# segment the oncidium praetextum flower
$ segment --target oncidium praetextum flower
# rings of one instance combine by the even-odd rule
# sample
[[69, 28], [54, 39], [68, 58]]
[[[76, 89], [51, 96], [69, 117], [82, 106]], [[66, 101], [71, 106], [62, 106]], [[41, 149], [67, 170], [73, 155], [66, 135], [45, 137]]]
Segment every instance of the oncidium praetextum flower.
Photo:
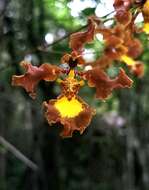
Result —
[[[37, 85], [40, 80], [52, 81], [57, 80], [61, 87], [61, 94], [56, 98], [58, 99], [53, 99], [43, 103], [43, 107], [45, 111], [45, 116], [47, 120], [50, 125], [54, 123], [60, 123], [63, 125], [63, 129], [61, 133], [61, 137], [71, 137], [74, 131], [79, 131], [81, 135], [83, 132], [90, 123], [94, 114], [95, 114], [95, 109], [90, 107], [82, 98], [78, 96], [79, 89], [84, 85], [84, 80], [87, 80], [90, 87], [96, 87], [96, 97], [100, 99], [105, 99], [111, 94], [114, 89], [131, 87], [132, 83], [131, 79], [125, 74], [124, 70], [121, 69], [119, 75], [114, 79], [110, 79], [104, 71], [100, 70], [100, 68], [95, 68], [90, 71], [77, 71], [77, 65], [83, 63], [83, 58], [79, 55], [78, 57], [73, 51], [72, 54], [67, 54], [63, 56], [62, 62], [67, 62], [69, 69], [63, 69], [60, 67], [49, 64], [43, 64], [39, 67], [33, 66], [25, 61], [20, 64], [26, 69], [26, 74], [19, 76], [12, 76], [12, 85], [21, 86], [30, 94], [32, 98], [35, 98], [35, 90]], [[61, 79], [62, 74], [66, 76], [65, 79]]]
[[50, 100], [49, 102], [45, 102], [43, 103], [45, 110], [45, 115], [49, 123], [50, 124], [60, 122], [64, 127], [60, 135], [64, 137], [68, 137], [72, 136], [73, 131], [77, 130], [78, 131], [79, 131], [81, 135], [85, 129], [89, 124], [93, 115], [95, 114], [95, 110], [88, 105], [77, 95], [80, 88], [85, 83], [81, 80], [79, 81], [76, 77], [75, 71], [72, 67], [68, 72], [68, 76], [63, 80], [58, 80], [58, 81], [61, 85], [62, 90], [61, 94], [58, 98], [54, 100]]

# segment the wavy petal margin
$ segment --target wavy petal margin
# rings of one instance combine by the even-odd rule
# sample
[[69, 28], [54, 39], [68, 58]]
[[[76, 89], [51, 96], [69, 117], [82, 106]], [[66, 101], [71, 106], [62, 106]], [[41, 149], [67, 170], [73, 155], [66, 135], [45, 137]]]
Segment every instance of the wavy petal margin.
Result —
[[144, 76], [144, 66], [143, 62], [139, 61], [136, 61], [135, 65], [131, 67], [130, 68], [131, 71], [136, 77], [140, 78]]
[[110, 79], [110, 78], [104, 71], [99, 68], [101, 67], [96, 67], [84, 73], [84, 76], [87, 81], [88, 81], [88, 85], [91, 87], [95, 87], [96, 89], [96, 98], [101, 99], [105, 99], [111, 94], [114, 89], [126, 88], [130, 88], [133, 82], [126, 74], [124, 70], [122, 69], [120, 69], [119, 75], [114, 79]]
[[81, 53], [83, 50], [84, 45], [87, 43], [89, 43], [93, 41], [95, 32], [96, 24], [93, 18], [91, 16], [88, 20], [88, 27], [87, 31], [82, 32], [78, 32], [71, 35], [70, 38], [69, 44], [70, 48], [74, 51], [79, 52]]
[[29, 94], [33, 99], [37, 96], [36, 95], [35, 91], [37, 84], [38, 86], [39, 81], [43, 80], [48, 81], [54, 81], [59, 76], [62, 71], [62, 69], [58, 67], [47, 63], [43, 64], [39, 67], [31, 65], [31, 63], [24, 61], [20, 63], [22, 64], [21, 65], [25, 70], [26, 71], [24, 75], [16, 76], [18, 75], [13, 75], [12, 78], [12, 85], [15, 86], [20, 86], [24, 88]]
[[115, 17], [119, 23], [124, 24], [122, 25], [126, 26], [131, 22], [132, 16], [131, 11], [130, 13], [129, 9], [132, 3], [132, 0], [114, 0], [114, 4], [113, 5], [115, 9], [116, 13]]
[[[74, 131], [79, 131], [81, 135], [90, 123], [93, 116], [94, 114], [95, 116], [95, 110], [92, 108], [87, 104], [79, 97], [78, 96], [76, 97], [72, 100], [66, 100], [66, 97], [65, 96], [61, 96], [56, 99], [51, 100], [48, 102], [43, 102], [43, 107], [45, 111], [45, 116], [50, 126], [53, 123], [61, 123], [63, 126], [63, 128], [60, 134], [63, 138], [70, 137], [72, 137], [72, 135]], [[81, 105], [81, 109], [80, 110], [79, 104]], [[57, 104], [61, 104], [62, 105], [57, 106]], [[65, 101], [65, 104], [64, 102], [62, 103], [62, 101]], [[73, 106], [73, 109], [70, 108]], [[66, 107], [67, 105], [67, 109], [66, 111]], [[68, 112], [69, 110], [69, 114]]]

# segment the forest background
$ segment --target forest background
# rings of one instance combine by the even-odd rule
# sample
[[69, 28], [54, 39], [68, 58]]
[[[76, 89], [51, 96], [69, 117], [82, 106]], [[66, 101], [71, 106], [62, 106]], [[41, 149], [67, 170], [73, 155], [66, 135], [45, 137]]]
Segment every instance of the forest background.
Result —
[[[62, 139], [59, 135], [60, 126], [55, 125], [50, 128], [43, 115], [43, 111], [41, 107], [42, 102], [51, 98], [55, 98], [60, 94], [60, 89], [58, 83], [40, 82], [38, 90], [38, 96], [36, 100], [32, 100], [22, 88], [11, 87], [11, 78], [13, 74], [21, 74], [22, 72], [18, 63], [24, 59], [31, 60], [34, 65], [38, 65], [46, 62], [58, 65], [63, 54], [70, 51], [68, 43], [68, 37], [53, 44], [55, 40], [60, 39], [75, 31], [83, 26], [87, 24], [87, 17], [96, 13], [97, 17], [102, 12], [102, 16], [106, 15], [108, 10], [100, 8], [104, 1], [94, 0], [71, 1], [63, 0], [0, 0], [0, 190], [50, 190], [78, 190], [82, 189], [89, 190], [149, 190], [149, 166], [148, 162], [149, 158], [149, 83], [149, 69], [148, 65], [149, 59], [149, 42], [143, 33], [138, 36], [141, 40], [145, 50], [139, 58], [145, 65], [145, 73], [144, 77], [140, 79], [134, 78], [134, 84], [132, 88], [115, 91], [109, 99], [103, 102], [99, 101], [94, 98], [94, 91], [84, 86], [79, 94], [90, 104], [97, 109], [97, 113], [92, 122], [83, 135], [76, 132], [72, 138]], [[95, 56], [99, 56], [99, 50], [103, 51], [103, 44], [102, 40], [96, 38], [93, 44], [89, 44], [86, 48], [86, 59], [91, 59]], [[115, 75], [116, 69], [114, 66], [109, 70], [110, 75]], [[97, 54], [89, 54], [93, 49]], [[44, 48], [46, 44], [50, 44], [48, 48]], [[81, 4], [74, 4], [79, 1]]]

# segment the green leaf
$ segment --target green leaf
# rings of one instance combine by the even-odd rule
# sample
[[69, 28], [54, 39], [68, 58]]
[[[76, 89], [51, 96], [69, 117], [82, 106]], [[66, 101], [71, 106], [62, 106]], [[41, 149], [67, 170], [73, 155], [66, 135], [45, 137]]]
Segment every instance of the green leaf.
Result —
[[95, 8], [87, 8], [83, 10], [82, 13], [87, 16], [93, 15], [95, 12]]

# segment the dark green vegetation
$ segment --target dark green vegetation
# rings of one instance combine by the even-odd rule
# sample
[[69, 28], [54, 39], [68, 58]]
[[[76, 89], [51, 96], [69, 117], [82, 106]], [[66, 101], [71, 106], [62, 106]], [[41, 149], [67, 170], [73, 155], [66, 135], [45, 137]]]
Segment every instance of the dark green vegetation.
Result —
[[[84, 10], [78, 18], [73, 18], [70, 13], [70, 9], [66, 6], [68, 1], [64, 0], [6, 0], [0, 2], [0, 134], [31, 160], [38, 165], [39, 170], [34, 170], [28, 167], [3, 145], [0, 144], [0, 190], [101, 190], [149, 190], [149, 119], [149, 69], [148, 65], [149, 61], [149, 42], [144, 34], [140, 37], [144, 46], [144, 52], [140, 58], [146, 64], [145, 69], [145, 76], [141, 79], [134, 78], [134, 84], [132, 89], [126, 89], [115, 92], [111, 98], [105, 102], [98, 101], [93, 98], [93, 91], [88, 89], [87, 86], [82, 89], [80, 94], [90, 105], [95, 106], [97, 110], [97, 114], [91, 124], [81, 137], [77, 132], [71, 139], [61, 139], [58, 134], [60, 126], [49, 127], [43, 116], [41, 105], [43, 101], [57, 96], [60, 91], [58, 84], [41, 82], [39, 86], [37, 99], [34, 102], [23, 89], [11, 87], [11, 76], [22, 72], [18, 64], [26, 56], [32, 56], [32, 62], [36, 65], [46, 62], [59, 65], [61, 56], [66, 52], [70, 50], [68, 46], [68, 38], [48, 48], [48, 52], [40, 51], [38, 47], [44, 43], [44, 37], [49, 32], [54, 34], [56, 39], [61, 38], [66, 33], [74, 31], [86, 24], [87, 16], [94, 13], [94, 8]], [[96, 41], [95, 48], [101, 50], [102, 44]]]

